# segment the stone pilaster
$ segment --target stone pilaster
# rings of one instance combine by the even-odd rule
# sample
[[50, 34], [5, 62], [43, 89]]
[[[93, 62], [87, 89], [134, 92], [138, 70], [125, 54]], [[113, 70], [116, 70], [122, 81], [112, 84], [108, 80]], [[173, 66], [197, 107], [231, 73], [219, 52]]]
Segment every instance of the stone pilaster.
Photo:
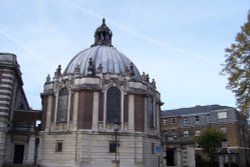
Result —
[[93, 130], [97, 130], [98, 128], [98, 119], [99, 115], [98, 117], [99, 111], [99, 92], [93, 92], [93, 109], [92, 124], [92, 128]]
[[131, 131], [134, 131], [135, 127], [134, 122], [135, 124], [134, 117], [135, 113], [134, 115], [135, 107], [135, 99], [134, 95], [129, 95], [128, 100], [128, 114], [129, 112], [128, 116], [129, 114], [128, 119], [129, 117], [128, 122], [129, 125], [127, 126], [130, 128], [127, 128]]

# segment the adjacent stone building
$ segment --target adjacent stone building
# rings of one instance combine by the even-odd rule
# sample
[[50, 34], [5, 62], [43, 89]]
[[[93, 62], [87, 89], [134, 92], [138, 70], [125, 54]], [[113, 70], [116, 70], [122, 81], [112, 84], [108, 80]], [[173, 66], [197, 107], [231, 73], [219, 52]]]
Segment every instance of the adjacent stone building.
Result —
[[[160, 107], [162, 103], [160, 99], [160, 94], [156, 89], [156, 84], [154, 80], [150, 81], [149, 76], [143, 73], [141, 74], [133, 62], [114, 47], [112, 45], [112, 33], [105, 23], [104, 18], [101, 26], [96, 29], [94, 36], [94, 43], [91, 47], [80, 52], [74, 56], [62, 73], [60, 64], [56, 70], [53, 77], [48, 76], [41, 95], [42, 99], [42, 127], [39, 151], [39, 165], [46, 167], [64, 166], [79, 167], [110, 167], [113, 162], [119, 163], [120, 167], [150, 167], [157, 166], [158, 160], [158, 155], [154, 153], [154, 147], [160, 144]], [[119, 122], [120, 127], [117, 138], [118, 141], [114, 144], [114, 123]]]
[[36, 160], [37, 148], [36, 141], [38, 141], [38, 133], [39, 129], [36, 125], [36, 121], [40, 119], [40, 112], [38, 111], [31, 110], [27, 101], [23, 88], [23, 83], [19, 66], [15, 55], [8, 53], [0, 53], [0, 167], [4, 164], [34, 164]]
[[[244, 167], [249, 165], [248, 136], [247, 128], [247, 124], [245, 120], [241, 117], [240, 113], [234, 108], [225, 106], [213, 105], [207, 106], [199, 106], [188, 108], [184, 108], [173, 110], [169, 110], [163, 111], [161, 116], [162, 138], [164, 149], [165, 166], [188, 166], [192, 167], [195, 166], [195, 153], [201, 152], [201, 148], [195, 143], [195, 136], [201, 135], [207, 128], [212, 127], [216, 128], [220, 130], [226, 134], [226, 147], [224, 150], [237, 156], [231, 160], [231, 163], [237, 163], [239, 167]], [[219, 159], [224, 163], [228, 163], [228, 158]]]

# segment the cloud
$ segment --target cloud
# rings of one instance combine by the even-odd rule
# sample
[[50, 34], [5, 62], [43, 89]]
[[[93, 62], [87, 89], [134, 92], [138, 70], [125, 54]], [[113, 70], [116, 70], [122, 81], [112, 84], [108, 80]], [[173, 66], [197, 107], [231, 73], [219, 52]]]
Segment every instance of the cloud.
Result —
[[[177, 54], [183, 56], [188, 56], [192, 58], [201, 60], [209, 63], [215, 65], [219, 65], [216, 61], [210, 58], [203, 56], [195, 54], [180, 48], [174, 47], [166, 43], [153, 38], [151, 38], [136, 32], [124, 26], [109, 18], [107, 18], [107, 21], [112, 25], [113, 25], [119, 29], [137, 38], [152, 44], [168, 52], [171, 51], [175, 53], [179, 53]], [[82, 7], [73, 3], [68, 1], [62, 0], [65, 3], [87, 14], [99, 19], [100, 19], [104, 18], [98, 13]]]

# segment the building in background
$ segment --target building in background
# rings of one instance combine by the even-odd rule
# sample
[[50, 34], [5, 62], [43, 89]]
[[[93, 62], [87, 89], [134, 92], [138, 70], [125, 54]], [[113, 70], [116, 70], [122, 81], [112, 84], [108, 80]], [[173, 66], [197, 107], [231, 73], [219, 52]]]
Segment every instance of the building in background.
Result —
[[[237, 156], [231, 160], [236, 163], [241, 167], [248, 166], [249, 162], [248, 139], [247, 124], [236, 109], [231, 107], [222, 106], [216, 105], [210, 105], [208, 106], [198, 106], [190, 108], [184, 108], [173, 110], [167, 110], [162, 112], [161, 116], [162, 138], [163, 143], [164, 147], [165, 166], [195, 166], [195, 153], [201, 152], [201, 148], [195, 143], [194, 137], [202, 134], [207, 128], [212, 127], [216, 128], [220, 130], [226, 134], [226, 148], [221, 150], [225, 150]], [[225, 164], [229, 160], [225, 157], [223, 160]]]
[[15, 55], [8, 53], [0, 53], [0, 167], [3, 163], [30, 164], [34, 164], [36, 160], [37, 151], [38, 135], [39, 128], [35, 127], [38, 119], [39, 121], [41, 112], [37, 111], [31, 110], [27, 101], [23, 88], [23, 83], [19, 66]]

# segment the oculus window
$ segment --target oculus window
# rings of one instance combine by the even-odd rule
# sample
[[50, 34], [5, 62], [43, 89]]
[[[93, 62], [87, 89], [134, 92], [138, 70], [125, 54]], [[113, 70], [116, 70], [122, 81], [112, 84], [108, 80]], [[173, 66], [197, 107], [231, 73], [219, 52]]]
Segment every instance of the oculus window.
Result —
[[218, 112], [217, 115], [218, 119], [223, 119], [227, 118], [227, 112]]

